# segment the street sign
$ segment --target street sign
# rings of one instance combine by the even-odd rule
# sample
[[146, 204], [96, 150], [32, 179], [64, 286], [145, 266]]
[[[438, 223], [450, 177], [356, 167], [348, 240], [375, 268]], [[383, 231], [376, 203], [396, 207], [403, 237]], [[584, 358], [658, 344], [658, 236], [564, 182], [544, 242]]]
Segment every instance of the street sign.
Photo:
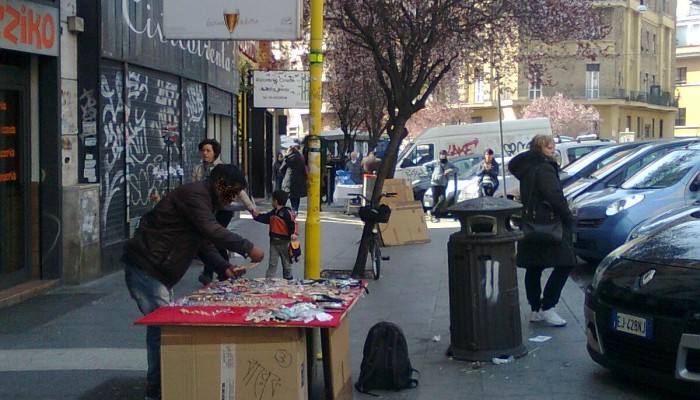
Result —
[[253, 85], [254, 107], [261, 108], [309, 109], [309, 71], [261, 71], [257, 70], [253, 72]]

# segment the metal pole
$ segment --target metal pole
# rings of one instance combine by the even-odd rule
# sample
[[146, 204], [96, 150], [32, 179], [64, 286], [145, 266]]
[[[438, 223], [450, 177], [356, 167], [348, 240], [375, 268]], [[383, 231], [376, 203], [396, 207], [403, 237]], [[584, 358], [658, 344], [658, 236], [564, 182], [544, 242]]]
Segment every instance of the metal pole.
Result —
[[311, 0], [310, 4], [311, 18], [310, 65], [310, 83], [309, 87], [310, 93], [310, 135], [307, 141], [309, 174], [308, 179], [308, 196], [307, 215], [305, 235], [306, 250], [305, 255], [305, 279], [316, 279], [320, 277], [320, 254], [321, 240], [320, 217], [320, 182], [321, 142], [320, 138], [321, 120], [321, 85], [323, 62], [322, 40], [323, 36], [323, 0]]
[[504, 198], [507, 198], [506, 173], [505, 157], [504, 144], [503, 130], [502, 121], [501, 98], [501, 93], [500, 78], [496, 78], [497, 88], [497, 100], [498, 118], [499, 124], [500, 144], [502, 160], [501, 164], [502, 170], [503, 184], [503, 188]]

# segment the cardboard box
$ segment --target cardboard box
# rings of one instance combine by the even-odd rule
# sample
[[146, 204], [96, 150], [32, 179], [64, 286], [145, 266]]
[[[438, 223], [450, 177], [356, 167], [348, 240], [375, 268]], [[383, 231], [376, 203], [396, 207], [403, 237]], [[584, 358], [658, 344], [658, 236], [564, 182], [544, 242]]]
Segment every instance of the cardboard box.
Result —
[[303, 328], [208, 327], [200, 326], [163, 326], [161, 346], [162, 392], [164, 400], [199, 400], [203, 399], [230, 400], [266, 399], [285, 400], [308, 399], [308, 390], [306, 356], [306, 338]]
[[383, 192], [388, 193], [397, 193], [396, 197], [388, 198], [382, 198], [382, 203], [390, 205], [401, 203], [411, 202], [414, 201], [413, 192], [410, 182], [405, 179], [386, 179], [383, 186]]
[[428, 230], [422, 205], [419, 201], [409, 201], [411, 202], [398, 203], [391, 205], [392, 211], [388, 224], [379, 224], [382, 240], [385, 246], [424, 243], [430, 242], [430, 235]]
[[346, 318], [337, 329], [328, 329], [329, 338], [327, 347], [324, 347], [323, 351], [328, 353], [327, 356], [330, 360], [330, 382], [325, 383], [332, 386], [332, 399], [339, 400], [353, 400], [354, 388], [352, 380], [352, 369], [349, 344], [350, 342], [349, 323]]

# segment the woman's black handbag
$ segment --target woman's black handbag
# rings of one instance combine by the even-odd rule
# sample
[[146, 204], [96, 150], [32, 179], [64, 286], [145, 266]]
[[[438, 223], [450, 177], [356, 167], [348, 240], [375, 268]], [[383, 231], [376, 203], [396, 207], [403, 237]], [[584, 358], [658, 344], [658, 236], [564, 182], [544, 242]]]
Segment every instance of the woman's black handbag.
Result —
[[551, 242], [561, 242], [563, 234], [563, 228], [561, 220], [554, 212], [550, 204], [546, 202], [541, 202], [529, 210], [526, 210], [521, 219], [520, 228], [524, 235], [526, 240], [530, 241]]
[[[522, 216], [520, 224], [520, 228], [524, 235], [526, 240], [530, 241], [551, 242], [561, 242], [563, 234], [563, 226], [561, 220], [548, 202], [541, 201], [526, 208]], [[531, 202], [535, 183], [533, 178], [528, 198]], [[531, 173], [534, 177], [539, 167]]]

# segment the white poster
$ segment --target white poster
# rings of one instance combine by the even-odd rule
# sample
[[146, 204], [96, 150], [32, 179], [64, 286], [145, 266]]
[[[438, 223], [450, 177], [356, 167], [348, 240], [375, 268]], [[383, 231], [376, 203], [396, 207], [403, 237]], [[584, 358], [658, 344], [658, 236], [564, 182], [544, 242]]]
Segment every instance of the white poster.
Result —
[[254, 71], [253, 78], [254, 107], [259, 108], [309, 109], [309, 88], [310, 76], [309, 71]]
[[301, 36], [302, 0], [198, 0], [163, 0], [163, 32], [166, 39], [238, 40], [299, 40]]
[[236, 372], [236, 364], [237, 350], [235, 344], [229, 344], [223, 343], [221, 347], [220, 382], [221, 388], [221, 396], [220, 400], [235, 400], [236, 396], [236, 388], [235, 384]]

